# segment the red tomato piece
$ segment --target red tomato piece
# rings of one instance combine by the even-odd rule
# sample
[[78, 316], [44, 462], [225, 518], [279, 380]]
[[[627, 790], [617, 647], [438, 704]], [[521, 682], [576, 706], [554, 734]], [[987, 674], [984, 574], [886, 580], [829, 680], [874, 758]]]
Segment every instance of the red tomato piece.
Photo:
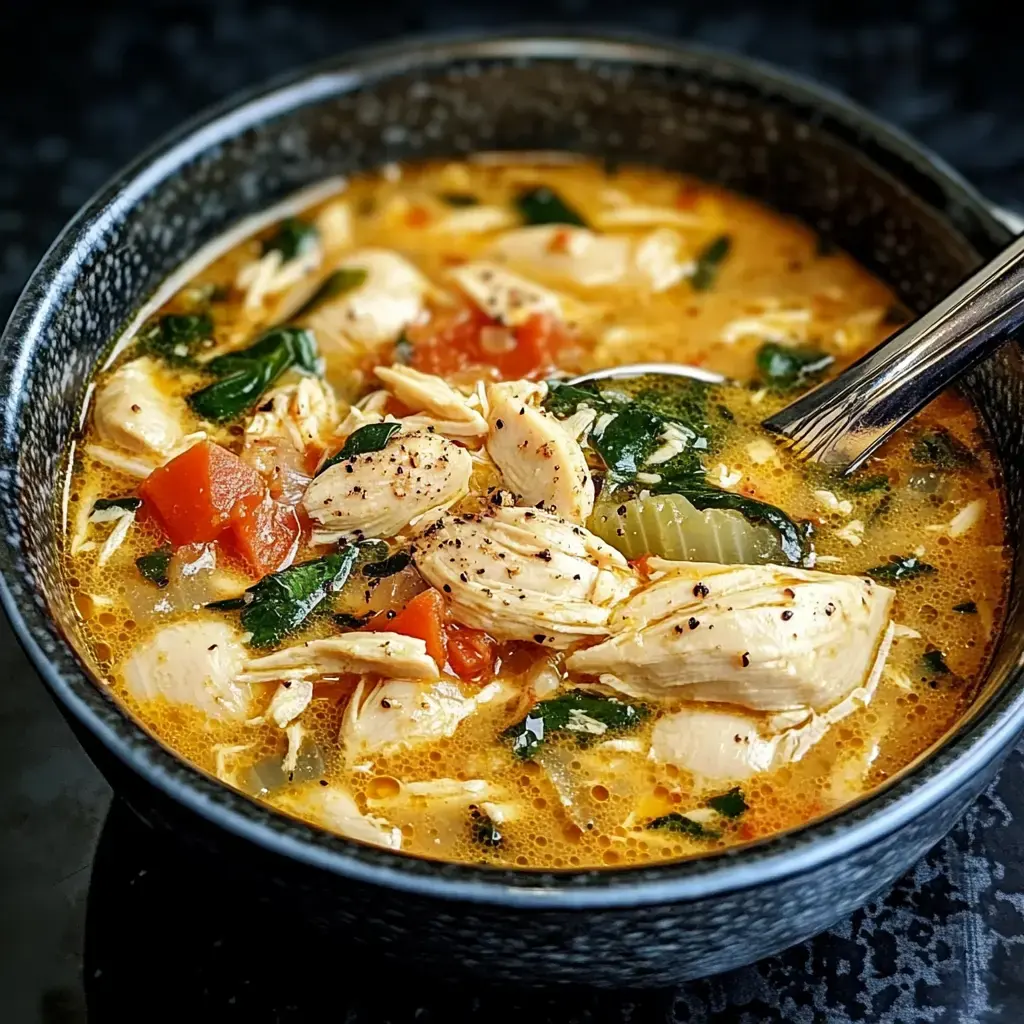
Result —
[[437, 590], [427, 589], [412, 599], [396, 614], [389, 618], [389, 612], [379, 613], [362, 628], [367, 631], [386, 631], [419, 638], [425, 641], [428, 654], [435, 660], [439, 669], [443, 669], [448, 659], [446, 632], [444, 628], [445, 614], [445, 604]]
[[300, 533], [300, 525], [294, 508], [273, 500], [269, 494], [247, 496], [237, 502], [231, 512], [230, 541], [238, 552], [259, 576], [284, 568], [292, 559]]
[[265, 489], [262, 478], [255, 470], [225, 448], [210, 441], [201, 441], [153, 472], [139, 488], [139, 493], [151, 514], [155, 516], [174, 546], [213, 541], [229, 526], [232, 509], [242, 499], [262, 495]]
[[497, 642], [486, 633], [476, 629], [450, 624], [447, 628], [447, 640], [448, 662], [453, 672], [463, 681], [481, 681], [490, 678], [494, 672], [497, 650]]

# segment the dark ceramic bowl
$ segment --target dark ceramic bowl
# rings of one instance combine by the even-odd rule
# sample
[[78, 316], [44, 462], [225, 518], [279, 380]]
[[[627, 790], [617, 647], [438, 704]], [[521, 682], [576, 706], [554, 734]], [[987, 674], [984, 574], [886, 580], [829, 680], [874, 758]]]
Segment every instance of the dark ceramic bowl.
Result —
[[[124, 172], [74, 219], [39, 266], [13, 314], [0, 351], [0, 501], [3, 602], [23, 644], [90, 755], [142, 818], [212, 857], [226, 857], [252, 875], [254, 892], [277, 894], [324, 931], [376, 943], [439, 975], [473, 971], [516, 983], [661, 984], [724, 970], [770, 954], [824, 929], [888, 886], [945, 834], [992, 777], [1024, 725], [1024, 698], [1017, 665], [1023, 651], [1017, 556], [1007, 622], [978, 710], [947, 742], [893, 784], [841, 814], [755, 845], [667, 866], [555, 874], [436, 863], [363, 846], [280, 817], [191, 768], [155, 742], [91, 681], [73, 633], [73, 610], [55, 558], [60, 457], [75, 433], [82, 392], [99, 355], [167, 275], [195, 250], [244, 217], [313, 182], [392, 161], [496, 150], [558, 149], [685, 170], [748, 194], [805, 221], [893, 285], [911, 308], [925, 309], [1009, 239], [1007, 231], [953, 171], [909, 140], [836, 96], [749, 61], [631, 38], [514, 37], [416, 42], [340, 58], [235, 101], [188, 125]], [[972, 375], [967, 388], [989, 426], [1005, 470], [1011, 533], [1021, 521], [1024, 384], [1020, 352], [1014, 343]]]

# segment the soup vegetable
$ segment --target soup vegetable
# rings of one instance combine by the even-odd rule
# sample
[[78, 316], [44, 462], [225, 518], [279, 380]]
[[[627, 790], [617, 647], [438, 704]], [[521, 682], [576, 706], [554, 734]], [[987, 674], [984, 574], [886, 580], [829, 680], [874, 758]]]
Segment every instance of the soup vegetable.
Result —
[[[154, 736], [199, 768], [276, 809], [355, 839], [425, 856], [512, 866], [558, 868], [633, 864], [705, 853], [801, 825], [873, 790], [941, 738], [972, 701], [1001, 620], [1007, 559], [997, 467], [969, 404], [947, 393], [850, 479], [800, 464], [757, 425], [774, 409], [880, 340], [907, 318], [884, 285], [807, 230], [745, 199], [660, 170], [607, 170], [583, 160], [503, 157], [395, 168], [352, 180], [334, 197], [280, 220], [214, 260], [117, 348], [90, 388], [85, 431], [69, 455], [64, 559], [85, 651], [100, 681]], [[725, 372], [727, 387], [655, 377], [573, 386], [572, 375], [613, 364], [673, 359]]]

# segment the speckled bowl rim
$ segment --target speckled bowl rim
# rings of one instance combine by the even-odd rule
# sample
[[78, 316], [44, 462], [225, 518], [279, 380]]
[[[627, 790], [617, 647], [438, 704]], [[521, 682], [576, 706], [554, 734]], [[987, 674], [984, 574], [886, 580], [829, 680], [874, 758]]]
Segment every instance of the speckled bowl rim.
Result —
[[[12, 487], [17, 403], [7, 397], [0, 426], [0, 512], [5, 530], [0, 552], [0, 601], [40, 676], [65, 710], [120, 761], [166, 795], [217, 826], [267, 850], [343, 878], [440, 899], [496, 904], [535, 910], [591, 909], [689, 901], [746, 889], [820, 868], [881, 839], [930, 809], [1005, 752], [1024, 726], [1024, 691], [1018, 665], [986, 707], [914, 771], [851, 808], [780, 836], [697, 859], [655, 866], [556, 872], [506, 869], [432, 861], [359, 844], [277, 814], [189, 766], [152, 738], [91, 680], [45, 607], [45, 599], [33, 584], [23, 549], [16, 498]], [[549, 30], [420, 38], [360, 50], [306, 68], [224, 102], [183, 125], [126, 168], [73, 218], [41, 261], [14, 309], [0, 347], [0, 381], [16, 393], [43, 338], [49, 318], [74, 282], [78, 269], [110, 223], [195, 154], [279, 114], [396, 72], [474, 58], [621, 62], [699, 70], [822, 113], [872, 147], [931, 180], [972, 216], [993, 241], [1008, 240], [1009, 234], [979, 194], [945, 163], [900, 132], [833, 92], [753, 60], [633, 34]]]

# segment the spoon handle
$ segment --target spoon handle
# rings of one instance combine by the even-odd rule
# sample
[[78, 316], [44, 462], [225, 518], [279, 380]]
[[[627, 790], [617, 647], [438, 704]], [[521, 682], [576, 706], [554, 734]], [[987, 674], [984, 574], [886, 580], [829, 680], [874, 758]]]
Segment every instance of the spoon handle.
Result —
[[765, 427], [790, 439], [794, 452], [806, 459], [853, 471], [902, 424], [959, 376], [991, 353], [1024, 322], [1024, 238], [1023, 234], [925, 315], [899, 331], [838, 375], [802, 396], [764, 422]]

